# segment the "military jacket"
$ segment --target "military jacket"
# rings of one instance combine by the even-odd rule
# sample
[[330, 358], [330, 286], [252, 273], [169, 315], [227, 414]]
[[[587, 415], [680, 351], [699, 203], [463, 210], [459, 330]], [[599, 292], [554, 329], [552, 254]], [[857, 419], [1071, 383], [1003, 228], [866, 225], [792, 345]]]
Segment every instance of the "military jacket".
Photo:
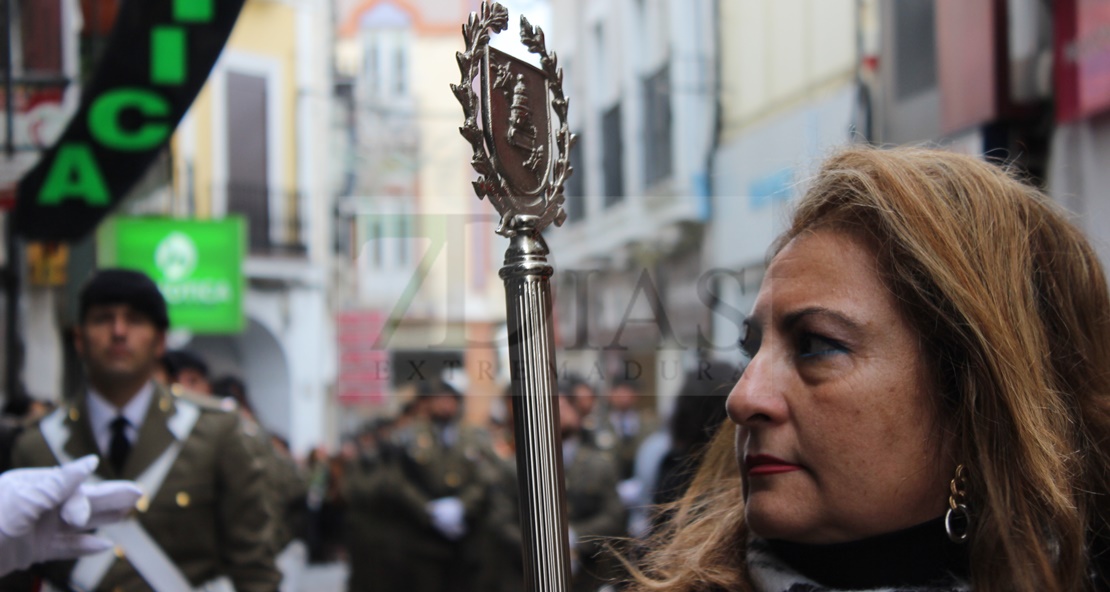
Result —
[[641, 411], [636, 411], [637, 427], [632, 433], [624, 433], [614, 422], [612, 416], [606, 415], [602, 424], [592, 437], [593, 441], [599, 449], [609, 452], [617, 464], [618, 475], [621, 480], [633, 477], [636, 454], [643, 440], [657, 429], [659, 422], [652, 414]]
[[470, 523], [484, 511], [487, 498], [487, 481], [481, 464], [488, 455], [489, 439], [485, 432], [472, 427], [454, 423], [447, 428], [454, 431], [452, 442], [445, 442], [434, 424], [429, 421], [417, 421], [397, 434], [395, 445], [398, 449], [398, 468], [405, 484], [399, 493], [409, 507], [430, 526], [425, 508], [426, 502], [443, 497], [457, 497], [464, 503], [467, 519]]
[[605, 540], [615, 537], [625, 536], [625, 510], [617, 490], [617, 470], [611, 457], [593, 447], [579, 443], [573, 458], [564, 465], [568, 511], [568, 521], [576, 536], [576, 541], [572, 552], [581, 564], [572, 581], [572, 590], [576, 592], [597, 589], [609, 579], [615, 576], [615, 560], [606, 554]]
[[594, 448], [582, 445], [577, 450], [572, 461], [565, 465], [566, 493], [569, 513], [568, 520], [579, 540], [577, 549], [584, 554], [593, 554], [601, 548], [595, 537], [623, 536], [624, 532], [624, 508], [617, 490], [616, 470], [610, 458]]
[[[173, 394], [158, 386], [123, 470], [118, 474], [103, 457], [96, 473], [104, 479], [138, 479], [176, 440], [169, 423], [176, 414], [200, 412], [154, 497], [139, 499], [136, 520], [193, 587], [199, 586], [223, 576], [229, 578], [238, 592], [266, 592], [276, 590], [281, 577], [275, 567], [272, 528], [264, 503], [264, 468], [261, 459], [252, 453], [235, 410], [217, 401], [183, 393]], [[82, 398], [54, 412], [65, 417], [48, 416], [42, 424], [52, 419], [64, 425], [64, 455], [74, 458], [99, 453]], [[16, 443], [12, 461], [18, 467], [45, 467], [59, 464], [41, 428], [26, 430]], [[118, 546], [116, 557], [95, 589], [133, 591], [159, 589], [158, 583], [145, 581]], [[57, 586], [67, 586], [75, 562], [52, 562], [42, 566], [44, 575]]]

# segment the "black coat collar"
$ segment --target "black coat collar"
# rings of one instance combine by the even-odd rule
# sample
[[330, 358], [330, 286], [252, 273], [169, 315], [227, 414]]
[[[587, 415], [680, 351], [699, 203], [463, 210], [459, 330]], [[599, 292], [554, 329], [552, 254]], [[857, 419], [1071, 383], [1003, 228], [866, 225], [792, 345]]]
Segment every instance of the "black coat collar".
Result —
[[937, 519], [899, 531], [852, 542], [823, 545], [801, 544], [775, 540], [752, 540], [753, 550], [764, 550], [805, 578], [832, 590], [865, 590], [888, 589], [901, 590], [960, 589], [960, 582], [967, 582], [969, 578], [968, 545], [954, 543], [947, 537], [942, 519]]

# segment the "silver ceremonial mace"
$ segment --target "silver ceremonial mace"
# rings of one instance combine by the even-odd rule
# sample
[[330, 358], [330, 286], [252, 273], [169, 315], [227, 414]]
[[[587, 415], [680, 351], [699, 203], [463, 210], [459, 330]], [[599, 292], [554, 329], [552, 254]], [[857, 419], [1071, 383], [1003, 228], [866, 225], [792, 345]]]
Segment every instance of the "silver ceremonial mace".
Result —
[[[550, 279], [554, 271], [545, 258], [550, 252], [540, 232], [549, 224], [561, 225], [564, 220], [562, 186], [571, 172], [569, 152], [574, 140], [566, 122], [567, 102], [562, 90], [562, 73], [555, 55], [546, 51], [543, 32], [521, 17], [521, 41], [530, 52], [540, 56], [540, 69], [489, 46], [490, 34], [507, 29], [509, 13], [501, 4], [484, 1], [462, 27], [467, 50], [456, 54], [462, 77], [460, 84], [450, 86], [463, 108], [465, 121], [460, 131], [474, 149], [471, 163], [480, 176], [472, 183], [479, 198], [489, 197], [501, 217], [497, 233], [511, 239], [500, 275], [505, 283], [522, 535], [526, 586], [533, 592], [566, 592], [571, 576], [561, 444], [559, 430]], [[553, 130], [551, 111], [559, 118], [558, 130]], [[479, 77], [481, 101], [473, 85]]]

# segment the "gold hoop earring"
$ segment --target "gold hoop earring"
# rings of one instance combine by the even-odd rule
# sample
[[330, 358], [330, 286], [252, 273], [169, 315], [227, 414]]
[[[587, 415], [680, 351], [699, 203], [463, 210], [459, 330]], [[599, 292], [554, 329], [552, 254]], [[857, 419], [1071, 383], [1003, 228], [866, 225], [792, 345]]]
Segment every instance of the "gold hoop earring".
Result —
[[949, 508], [946, 513], [945, 520], [945, 529], [948, 536], [955, 543], [965, 543], [969, 536], [971, 521], [970, 513], [966, 504], [967, 490], [967, 484], [964, 464], [957, 465], [954, 478], [950, 481], [950, 494], [948, 500]]

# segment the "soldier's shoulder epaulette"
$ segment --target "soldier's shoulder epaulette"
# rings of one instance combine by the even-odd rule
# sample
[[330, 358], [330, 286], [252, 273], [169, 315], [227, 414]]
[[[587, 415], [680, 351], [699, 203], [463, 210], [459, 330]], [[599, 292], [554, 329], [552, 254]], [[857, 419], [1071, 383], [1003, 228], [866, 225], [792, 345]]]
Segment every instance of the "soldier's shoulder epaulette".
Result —
[[174, 385], [169, 389], [175, 399], [185, 401], [198, 406], [203, 410], [230, 413], [237, 412], [238, 406], [234, 399], [221, 397], [200, 393], [186, 389], [178, 385]]

